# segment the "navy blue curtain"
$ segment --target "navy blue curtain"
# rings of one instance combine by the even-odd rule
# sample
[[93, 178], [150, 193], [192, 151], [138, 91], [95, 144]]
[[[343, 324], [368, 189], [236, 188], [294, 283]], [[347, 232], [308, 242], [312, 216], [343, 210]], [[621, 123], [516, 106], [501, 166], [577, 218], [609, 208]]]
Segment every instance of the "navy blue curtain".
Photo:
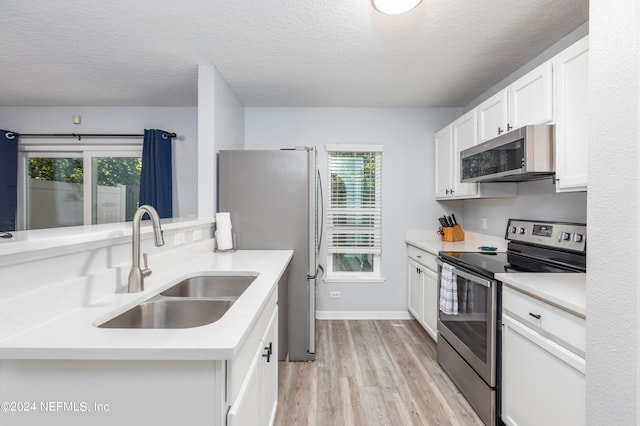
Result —
[[16, 133], [4, 130], [0, 130], [0, 231], [14, 231], [17, 205], [17, 156], [18, 136]]
[[143, 146], [141, 179], [140, 184], [139, 205], [147, 204], [153, 206], [157, 211], [161, 218], [168, 218], [172, 217], [172, 140], [168, 132], [156, 129], [150, 130], [145, 129]]

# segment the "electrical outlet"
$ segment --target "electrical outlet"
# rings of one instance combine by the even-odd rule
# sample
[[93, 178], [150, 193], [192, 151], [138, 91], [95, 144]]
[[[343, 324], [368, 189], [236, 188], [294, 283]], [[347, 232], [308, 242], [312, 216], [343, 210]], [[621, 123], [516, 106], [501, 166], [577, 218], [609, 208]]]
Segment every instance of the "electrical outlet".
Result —
[[201, 239], [202, 237], [202, 231], [201, 229], [197, 229], [193, 231], [192, 236], [192, 241], [197, 241]]
[[183, 245], [185, 242], [185, 232], [176, 232], [174, 235], [174, 246], [176, 246]]
[[481, 226], [483, 230], [486, 230], [488, 227], [488, 219], [485, 217], [483, 217], [481, 222]]
[[330, 292], [330, 298], [334, 299], [338, 299], [341, 298], [341, 292], [337, 291], [334, 291]]

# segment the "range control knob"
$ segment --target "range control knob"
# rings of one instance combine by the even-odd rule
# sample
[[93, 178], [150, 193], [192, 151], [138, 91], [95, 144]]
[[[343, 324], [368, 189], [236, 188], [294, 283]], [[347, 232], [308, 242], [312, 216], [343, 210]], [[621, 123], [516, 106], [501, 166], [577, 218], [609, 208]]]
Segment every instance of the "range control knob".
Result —
[[510, 226], [508, 232], [511, 233], [516, 233], [517, 229], [515, 226]]
[[517, 229], [517, 233], [520, 234], [525, 234], [525, 229], [524, 227], [520, 227], [518, 228]]
[[569, 241], [571, 237], [571, 234], [563, 231], [564, 232], [560, 232], [558, 240], [560, 242], [564, 240]]
[[570, 239], [574, 242], [581, 242], [583, 239], [583, 235], [581, 234], [575, 233], [573, 234], [572, 235], [572, 239]]

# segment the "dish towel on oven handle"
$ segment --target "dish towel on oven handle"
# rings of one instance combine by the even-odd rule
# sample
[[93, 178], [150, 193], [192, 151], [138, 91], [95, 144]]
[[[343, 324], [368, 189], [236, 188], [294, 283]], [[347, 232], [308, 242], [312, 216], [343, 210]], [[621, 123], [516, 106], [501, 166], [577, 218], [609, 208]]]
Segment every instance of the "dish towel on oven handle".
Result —
[[444, 263], [441, 268], [440, 289], [439, 308], [442, 313], [449, 315], [458, 315], [458, 306], [457, 283], [456, 276], [454, 272], [454, 267], [448, 264]]

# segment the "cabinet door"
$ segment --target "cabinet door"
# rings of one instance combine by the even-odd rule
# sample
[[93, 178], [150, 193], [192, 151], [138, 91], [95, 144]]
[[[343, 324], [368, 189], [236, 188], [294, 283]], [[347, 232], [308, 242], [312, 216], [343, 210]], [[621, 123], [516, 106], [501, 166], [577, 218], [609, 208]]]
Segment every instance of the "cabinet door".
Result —
[[249, 369], [246, 375], [237, 397], [230, 409], [227, 415], [227, 426], [250, 426], [262, 424], [263, 417], [261, 407], [261, 396], [262, 390], [261, 386], [262, 362], [262, 344], [260, 344], [249, 367]]
[[453, 187], [451, 179], [453, 163], [452, 150], [452, 133], [451, 126], [447, 126], [435, 134], [435, 162], [434, 166], [435, 170], [435, 198], [451, 198], [450, 192]]
[[[262, 366], [263, 370], [262, 375], [263, 421], [259, 424], [268, 425], [272, 425], [275, 419], [278, 397], [278, 313], [277, 306], [268, 325], [267, 331], [263, 339]], [[267, 348], [271, 349], [271, 355], [265, 358]]]
[[478, 195], [478, 183], [464, 183], [460, 182], [461, 177], [460, 166], [460, 152], [475, 145], [477, 140], [477, 112], [475, 109], [461, 117], [452, 123], [453, 155], [452, 161], [453, 165], [452, 177], [451, 178], [453, 186], [453, 197], [466, 197]]
[[271, 316], [265, 332], [259, 343], [236, 398], [229, 410], [227, 416], [227, 426], [238, 426], [271, 425], [275, 419], [278, 396], [278, 311], [276, 306]]
[[407, 273], [408, 279], [408, 310], [418, 321], [423, 322], [423, 284], [420, 269], [420, 265], [409, 258], [408, 263], [408, 269]]
[[588, 147], [588, 54], [589, 50], [588, 37], [585, 37], [556, 56], [553, 60], [555, 70], [556, 129], [556, 183], [558, 191], [574, 191], [587, 190]]
[[478, 143], [484, 142], [497, 136], [505, 132], [507, 127], [508, 101], [507, 91], [503, 90], [485, 101], [476, 108], [477, 112], [478, 128]]
[[424, 297], [423, 302], [424, 319], [423, 324], [429, 335], [437, 342], [437, 321], [439, 302], [438, 298], [437, 275], [435, 272], [429, 269], [423, 269], [422, 272]]
[[560, 425], [565, 426], [585, 424], [585, 363], [584, 359], [572, 353], [507, 315], [503, 315], [502, 378], [502, 419], [508, 425]]
[[509, 99], [508, 103], [509, 107], [508, 122], [507, 130], [515, 129], [527, 125], [548, 123], [553, 121], [553, 95], [552, 62], [549, 61], [536, 68], [512, 84], [507, 88]]

